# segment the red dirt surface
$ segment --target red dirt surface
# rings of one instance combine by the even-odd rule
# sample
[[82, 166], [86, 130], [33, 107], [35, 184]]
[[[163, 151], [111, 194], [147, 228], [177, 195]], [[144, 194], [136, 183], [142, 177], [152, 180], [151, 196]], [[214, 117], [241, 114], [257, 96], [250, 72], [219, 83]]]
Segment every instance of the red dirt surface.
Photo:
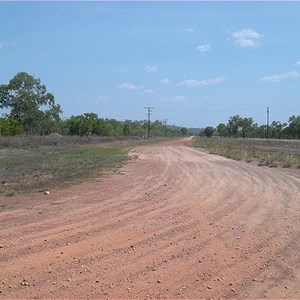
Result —
[[300, 298], [300, 173], [290, 174], [279, 169], [261, 167], [216, 156], [185, 146], [181, 141], [167, 144], [136, 148], [133, 154], [139, 156], [125, 165], [118, 174], [110, 174], [104, 178], [62, 190], [52, 191], [50, 195], [37, 194], [30, 196], [22, 195], [12, 198], [4, 198], [0, 201], [11, 208], [0, 212], [0, 298], [264, 298]]

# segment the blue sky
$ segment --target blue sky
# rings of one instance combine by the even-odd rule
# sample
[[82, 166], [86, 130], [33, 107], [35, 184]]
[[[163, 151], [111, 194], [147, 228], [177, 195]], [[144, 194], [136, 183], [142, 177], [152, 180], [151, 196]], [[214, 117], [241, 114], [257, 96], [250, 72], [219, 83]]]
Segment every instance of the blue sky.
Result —
[[0, 84], [6, 84], [17, 72], [24, 71], [41, 79], [63, 109], [63, 117], [95, 111], [100, 117], [138, 120], [146, 118], [145, 106], [154, 106], [153, 119], [162, 120], [167, 119], [169, 124], [191, 127], [217, 126], [220, 122], [226, 122], [230, 116], [237, 114], [243, 117], [253, 117], [256, 123], [266, 124], [266, 107], [270, 107], [270, 119], [283, 122], [292, 114], [300, 115], [300, 2], [0, 2]]

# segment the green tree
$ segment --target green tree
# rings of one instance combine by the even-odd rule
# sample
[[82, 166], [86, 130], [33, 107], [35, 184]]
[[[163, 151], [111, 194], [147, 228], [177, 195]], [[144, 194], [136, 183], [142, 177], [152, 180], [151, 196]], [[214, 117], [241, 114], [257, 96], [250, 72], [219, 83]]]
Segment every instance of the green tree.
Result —
[[253, 119], [251, 118], [240, 118], [239, 123], [240, 128], [241, 126], [242, 133], [242, 137], [245, 138], [246, 134], [252, 129], [253, 123]]
[[284, 132], [285, 128], [287, 125], [287, 123], [282, 123], [278, 121], [273, 121], [270, 126], [270, 130], [271, 136], [272, 138], [276, 138], [280, 139], [282, 136]]
[[180, 130], [180, 132], [182, 136], [186, 136], [188, 133], [188, 131], [186, 127], [182, 127]]
[[102, 136], [112, 136], [113, 134], [113, 130], [112, 126], [109, 121], [110, 120], [106, 119], [98, 118], [94, 125], [93, 131], [93, 135], [94, 134]]
[[10, 117], [19, 122], [22, 134], [33, 133], [40, 133], [40, 125], [43, 121], [47, 121], [52, 124], [58, 121], [61, 110], [60, 106], [55, 104], [54, 97], [52, 94], [47, 92], [45, 85], [41, 84], [40, 79], [30, 75], [25, 72], [20, 72], [11, 79], [7, 85], [0, 85], [0, 108], [6, 108], [10, 109]]
[[123, 125], [123, 135], [126, 136], [130, 136], [131, 134], [131, 121], [129, 120], [125, 120], [125, 123]]
[[0, 118], [0, 135], [5, 136], [12, 136], [20, 133], [20, 126], [18, 122], [12, 118], [6, 116], [2, 118]]
[[237, 138], [241, 122], [241, 117], [239, 115], [235, 115], [235, 116], [230, 117], [227, 126], [227, 128], [230, 138], [232, 135]]
[[289, 123], [288, 129], [287, 131], [290, 136], [294, 139], [297, 137], [299, 140], [300, 136], [300, 116], [296, 116], [294, 115], [290, 117], [288, 121]]
[[224, 123], [220, 123], [217, 127], [217, 130], [221, 137], [226, 137], [228, 135], [228, 131], [226, 125]]
[[203, 132], [206, 137], [211, 138], [211, 137], [216, 130], [216, 129], [210, 126], [207, 126], [204, 130]]

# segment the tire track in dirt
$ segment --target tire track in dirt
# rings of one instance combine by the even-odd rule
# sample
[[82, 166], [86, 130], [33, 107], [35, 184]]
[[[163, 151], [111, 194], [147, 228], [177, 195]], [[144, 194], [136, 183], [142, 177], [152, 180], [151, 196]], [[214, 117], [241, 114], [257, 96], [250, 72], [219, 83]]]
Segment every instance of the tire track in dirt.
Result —
[[22, 196], [4, 200], [17, 207], [13, 210], [1, 213], [0, 254], [0, 298], [47, 298], [52, 297], [87, 298], [209, 298], [213, 297], [284, 298], [300, 298], [300, 282], [299, 203], [300, 179], [278, 169], [269, 169], [231, 160], [202, 152], [179, 143], [138, 148], [135, 154], [139, 157], [123, 167], [121, 174], [112, 174], [103, 179], [54, 193], [48, 196], [35, 195], [31, 197]]

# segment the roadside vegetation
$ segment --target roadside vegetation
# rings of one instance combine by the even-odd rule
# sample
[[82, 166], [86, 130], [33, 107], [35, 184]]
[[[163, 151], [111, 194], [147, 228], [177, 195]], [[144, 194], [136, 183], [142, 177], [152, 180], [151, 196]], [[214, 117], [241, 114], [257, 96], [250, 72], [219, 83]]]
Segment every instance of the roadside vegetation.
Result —
[[128, 158], [128, 146], [124, 144], [109, 143], [111, 144], [68, 144], [53, 146], [39, 146], [35, 145], [31, 147], [0, 148], [0, 176], [1, 180], [0, 195], [12, 196], [19, 193], [34, 191], [38, 191], [43, 192], [50, 189], [55, 186], [62, 186], [79, 182], [88, 179], [99, 176], [107, 170], [117, 170]]
[[199, 135], [208, 137], [217, 136], [224, 138], [225, 137], [236, 138], [240, 137], [244, 139], [245, 138], [255, 138], [288, 139], [300, 139], [300, 116], [293, 115], [289, 118], [287, 122], [282, 123], [278, 121], [274, 121], [270, 124], [264, 125], [259, 125], [253, 121], [253, 118], [249, 117], [240, 117], [239, 115], [235, 115], [230, 117], [227, 124], [221, 123], [216, 127], [208, 126], [202, 130]]
[[194, 145], [195, 147], [207, 149], [209, 153], [221, 155], [231, 159], [255, 163], [261, 166], [292, 168], [300, 168], [300, 140], [278, 140], [256, 139], [242, 139], [198, 137], [194, 139]]

